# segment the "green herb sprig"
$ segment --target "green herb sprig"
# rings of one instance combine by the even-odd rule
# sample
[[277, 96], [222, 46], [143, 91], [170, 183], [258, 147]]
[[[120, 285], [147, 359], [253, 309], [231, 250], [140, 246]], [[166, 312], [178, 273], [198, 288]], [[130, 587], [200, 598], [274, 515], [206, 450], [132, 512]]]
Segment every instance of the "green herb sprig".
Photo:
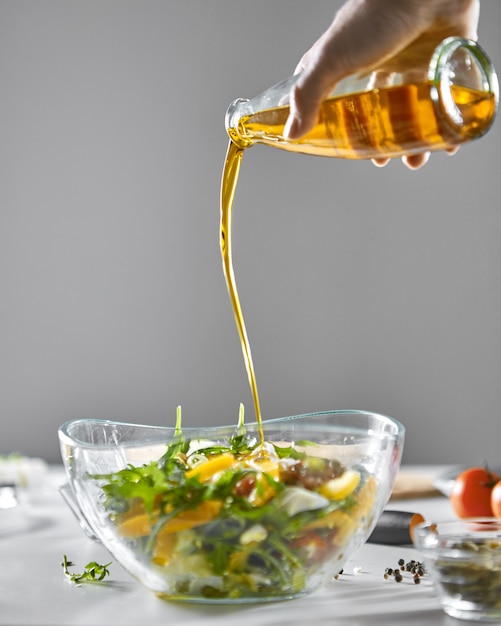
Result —
[[63, 555], [63, 561], [61, 564], [65, 575], [73, 582], [77, 584], [86, 583], [94, 583], [103, 581], [106, 577], [110, 575], [109, 568], [111, 562], [104, 565], [98, 563], [94, 561], [88, 563], [82, 573], [78, 574], [71, 573], [68, 568], [70, 567], [74, 567], [74, 563], [69, 560], [66, 555]]

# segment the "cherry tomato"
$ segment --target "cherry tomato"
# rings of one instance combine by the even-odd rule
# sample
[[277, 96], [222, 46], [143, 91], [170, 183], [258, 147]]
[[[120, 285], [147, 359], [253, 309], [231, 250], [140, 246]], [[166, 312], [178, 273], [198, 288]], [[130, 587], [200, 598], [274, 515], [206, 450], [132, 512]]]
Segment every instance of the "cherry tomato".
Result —
[[491, 507], [491, 494], [496, 483], [500, 481], [501, 477], [491, 472], [486, 468], [475, 467], [464, 471], [456, 478], [451, 494], [450, 499], [452, 506], [459, 518], [478, 517], [488, 517], [493, 515], [493, 511]]
[[329, 549], [327, 542], [314, 532], [310, 532], [297, 539], [292, 544], [293, 551], [298, 551], [307, 562], [309, 564], [319, 563], [327, 556]]
[[491, 505], [492, 511], [495, 517], [501, 518], [501, 480], [493, 487], [491, 494]]

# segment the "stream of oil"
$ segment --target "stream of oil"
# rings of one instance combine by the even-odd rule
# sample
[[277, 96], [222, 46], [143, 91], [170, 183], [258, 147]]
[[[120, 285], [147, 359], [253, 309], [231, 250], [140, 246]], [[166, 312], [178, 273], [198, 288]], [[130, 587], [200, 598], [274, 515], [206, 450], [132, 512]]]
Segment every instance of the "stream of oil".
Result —
[[220, 246], [224, 273], [241, 343], [244, 360], [254, 404], [255, 414], [258, 425], [260, 443], [264, 445], [264, 435], [262, 423], [262, 417], [255, 373], [249, 341], [243, 316], [234, 274], [232, 258], [232, 227], [231, 223], [234, 198], [244, 149], [237, 146], [234, 142], [230, 141], [227, 153], [223, 172], [221, 194], [220, 239]]

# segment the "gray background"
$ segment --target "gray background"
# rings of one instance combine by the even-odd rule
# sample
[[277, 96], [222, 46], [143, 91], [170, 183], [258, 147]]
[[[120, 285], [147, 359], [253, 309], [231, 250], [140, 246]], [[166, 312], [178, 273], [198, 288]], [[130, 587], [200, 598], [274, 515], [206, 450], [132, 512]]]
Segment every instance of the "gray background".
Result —
[[[252, 418], [252, 403], [219, 257], [219, 188], [227, 143], [223, 113], [235, 97], [251, 97], [290, 74], [301, 55], [325, 29], [340, 1], [254, 0], [92, 1], [0, 0], [0, 454], [15, 451], [59, 461], [57, 429], [62, 422], [79, 416], [173, 425], [176, 405], [182, 404], [185, 425], [234, 423], [241, 400]], [[349, 408], [374, 410], [399, 418], [407, 427], [406, 463], [499, 463], [501, 393], [500, 186], [499, 150], [501, 126], [499, 121], [486, 137], [461, 149], [456, 156], [434, 155], [426, 168], [413, 174], [396, 161], [381, 171], [369, 163], [305, 157], [257, 146], [245, 153], [235, 206], [234, 229], [235, 269], [255, 362], [264, 416], [268, 418], [318, 410]], [[481, 1], [480, 41], [501, 69], [501, 1]]]

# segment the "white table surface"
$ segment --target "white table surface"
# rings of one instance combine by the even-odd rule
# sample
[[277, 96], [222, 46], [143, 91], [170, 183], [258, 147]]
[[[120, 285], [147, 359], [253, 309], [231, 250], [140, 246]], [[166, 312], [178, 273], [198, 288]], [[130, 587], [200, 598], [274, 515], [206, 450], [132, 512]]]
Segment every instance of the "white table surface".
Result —
[[[461, 623], [445, 615], [440, 607], [429, 578], [425, 575], [418, 586], [408, 577], [401, 583], [383, 578], [385, 568], [395, 566], [399, 558], [421, 560], [415, 548], [365, 544], [348, 563], [341, 577], [323, 590], [307, 597], [290, 601], [234, 607], [174, 603], [159, 599], [153, 593], [142, 587], [115, 561], [110, 567], [110, 575], [104, 583], [75, 585], [63, 573], [61, 565], [63, 554], [76, 564], [72, 571], [81, 572], [89, 561], [107, 563], [112, 559], [103, 547], [85, 536], [56, 488], [64, 481], [63, 469], [55, 467], [50, 470], [45, 484], [31, 501], [15, 509], [0, 510], [0, 625], [5, 626], [115, 626], [197, 625], [240, 626], [317, 625], [375, 626], [408, 625], [412, 626], [457, 625]], [[439, 521], [454, 516], [445, 496], [416, 500], [392, 501], [386, 508], [419, 512], [427, 518]]]

